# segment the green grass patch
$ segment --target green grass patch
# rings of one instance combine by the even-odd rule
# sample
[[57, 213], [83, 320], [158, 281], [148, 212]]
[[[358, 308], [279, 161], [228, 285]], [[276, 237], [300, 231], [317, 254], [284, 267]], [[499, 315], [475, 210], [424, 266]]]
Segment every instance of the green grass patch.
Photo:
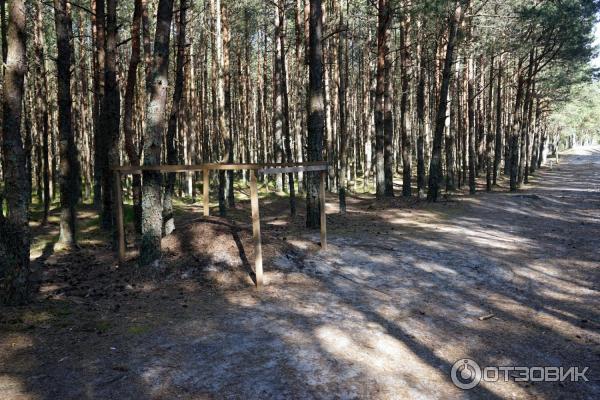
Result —
[[150, 332], [151, 330], [150, 326], [146, 325], [133, 325], [127, 328], [127, 333], [128, 333], [132, 335], [141, 335]]

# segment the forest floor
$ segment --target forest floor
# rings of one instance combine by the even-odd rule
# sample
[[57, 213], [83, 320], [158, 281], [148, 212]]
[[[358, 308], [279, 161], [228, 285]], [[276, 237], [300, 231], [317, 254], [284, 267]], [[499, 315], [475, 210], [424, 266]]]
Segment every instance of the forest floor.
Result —
[[[27, 307], [0, 308], [0, 399], [202, 399], [207, 398], [274, 399], [286, 398], [469, 399], [599, 399], [600, 391], [600, 146], [571, 152], [556, 166], [539, 171], [525, 190], [512, 194], [502, 186], [495, 192], [452, 196], [436, 204], [398, 198], [376, 203], [369, 194], [350, 197], [347, 215], [338, 215], [335, 196], [328, 198], [329, 251], [318, 252], [318, 233], [303, 229], [302, 206], [297, 219], [287, 217], [287, 200], [273, 196], [261, 200], [266, 287], [257, 292], [249, 276], [253, 258], [248, 202], [241, 202], [227, 219], [201, 217], [200, 205], [184, 206], [178, 214], [176, 233], [164, 240], [165, 256], [160, 272], [138, 269], [132, 249], [126, 266], [118, 267], [90, 208], [80, 213], [81, 245], [77, 251], [62, 251], [52, 244], [57, 234], [56, 215], [47, 227], [32, 226], [36, 237], [33, 255], [37, 283], [35, 302]], [[484, 382], [468, 392], [454, 386], [449, 376], [453, 363], [462, 358], [474, 359], [481, 366], [588, 366], [587, 382]]]

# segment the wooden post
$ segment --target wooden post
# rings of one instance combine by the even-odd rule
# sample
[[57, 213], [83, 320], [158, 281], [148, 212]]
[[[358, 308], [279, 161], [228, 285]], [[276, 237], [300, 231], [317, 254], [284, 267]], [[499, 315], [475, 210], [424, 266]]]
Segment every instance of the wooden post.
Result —
[[204, 216], [209, 216], [210, 212], [209, 209], [209, 169], [206, 168], [202, 170], [203, 178], [203, 194], [204, 212]]
[[118, 254], [119, 264], [122, 264], [125, 260], [125, 236], [123, 216], [122, 188], [121, 174], [118, 170], [114, 172], [115, 187], [114, 188], [115, 192], [116, 210], [116, 220], [118, 232]]
[[251, 200], [252, 220], [255, 251], [255, 267], [256, 285], [259, 289], [263, 284], [263, 275], [262, 252], [261, 242], [260, 223], [259, 207], [257, 186], [256, 171], [250, 169], [250, 178]]
[[322, 171], [320, 175], [321, 175], [320, 184], [320, 226], [321, 246], [322, 250], [327, 250], [327, 244], [326, 223], [326, 211], [325, 206], [326, 208], [325, 199], [325, 183], [327, 171]]

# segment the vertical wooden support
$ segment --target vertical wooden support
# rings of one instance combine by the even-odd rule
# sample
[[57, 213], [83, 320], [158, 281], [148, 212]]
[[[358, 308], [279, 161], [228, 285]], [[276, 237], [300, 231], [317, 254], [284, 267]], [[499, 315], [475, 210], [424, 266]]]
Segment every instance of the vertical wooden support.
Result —
[[262, 251], [261, 241], [260, 224], [259, 206], [257, 186], [256, 171], [254, 170], [250, 170], [250, 179], [251, 199], [252, 221], [255, 252], [255, 267], [256, 285], [259, 289], [263, 284], [263, 274]]
[[209, 169], [206, 168], [202, 170], [203, 178], [203, 196], [204, 212], [204, 216], [209, 216], [210, 213], [209, 208]]
[[123, 209], [122, 192], [122, 188], [121, 173], [117, 169], [114, 173], [114, 178], [115, 184], [114, 184], [116, 207], [116, 220], [118, 232], [118, 254], [119, 264], [122, 264], [125, 260], [125, 238]]
[[326, 211], [325, 206], [326, 208], [325, 199], [325, 183], [327, 171], [321, 171], [320, 188], [320, 226], [321, 246], [322, 250], [327, 250], [327, 243], [326, 222]]

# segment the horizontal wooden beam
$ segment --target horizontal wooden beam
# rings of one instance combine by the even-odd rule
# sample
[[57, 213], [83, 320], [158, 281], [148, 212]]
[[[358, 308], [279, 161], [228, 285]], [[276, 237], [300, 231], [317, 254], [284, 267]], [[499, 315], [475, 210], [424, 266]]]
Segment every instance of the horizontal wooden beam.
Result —
[[[261, 170], [262, 173], [284, 173], [306, 171], [319, 171], [326, 170], [328, 165], [326, 161], [320, 161], [316, 162], [294, 163], [283, 163], [241, 164], [212, 163], [193, 165], [166, 165], [144, 166], [118, 166], [112, 167], [112, 171], [117, 171], [123, 174], [140, 174], [144, 171], [154, 171], [164, 173], [173, 173], [197, 171], [210, 170]], [[296, 171], [288, 170], [291, 168], [320, 168], [318, 169], [301, 169]]]
[[326, 165], [314, 165], [312, 166], [306, 166], [284, 167], [272, 167], [260, 169], [258, 171], [259, 173], [268, 174], [277, 174], [294, 173], [301, 172], [322, 171], [326, 171], [329, 167]]

